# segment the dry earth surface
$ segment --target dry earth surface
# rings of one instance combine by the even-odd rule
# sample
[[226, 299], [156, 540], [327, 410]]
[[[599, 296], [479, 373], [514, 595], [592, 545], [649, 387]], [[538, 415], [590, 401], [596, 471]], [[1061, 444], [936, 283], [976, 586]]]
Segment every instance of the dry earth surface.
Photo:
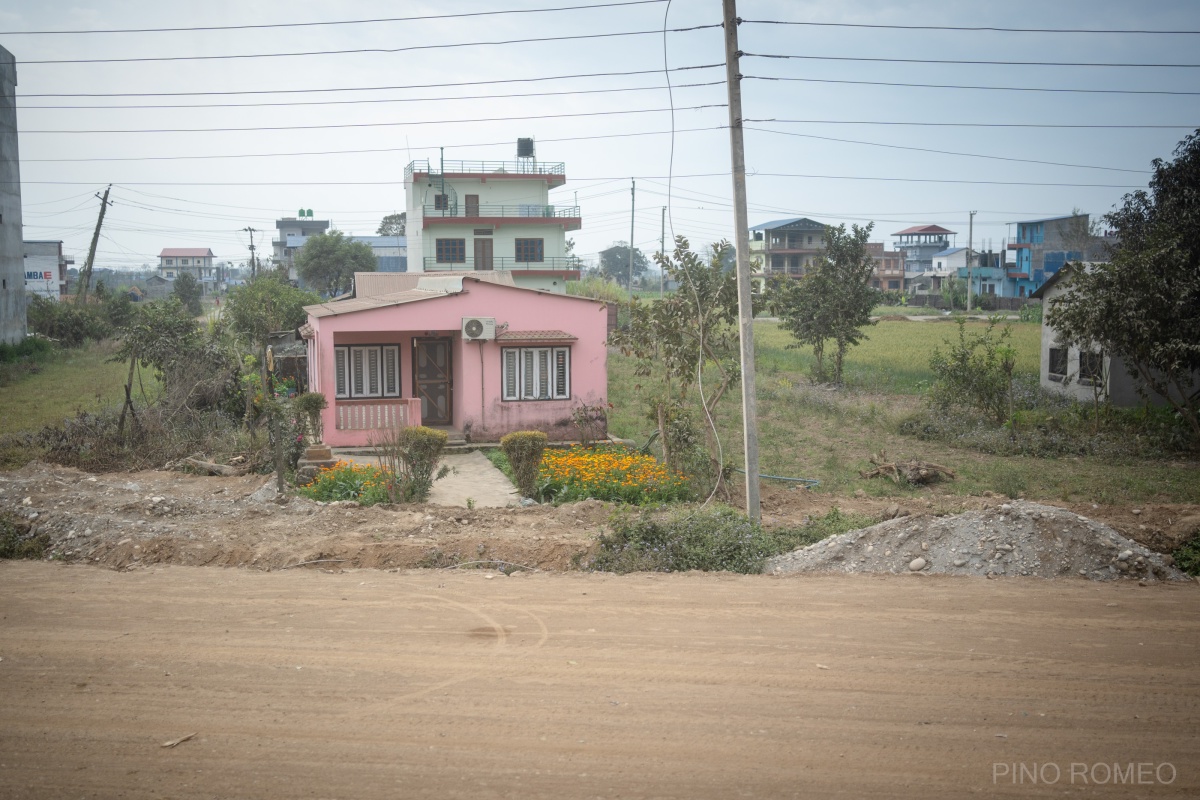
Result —
[[[963, 577], [927, 574], [863, 575], [594, 574], [570, 571], [571, 560], [589, 552], [611, 509], [601, 502], [517, 509], [376, 508], [276, 500], [264, 477], [210, 478], [163, 472], [94, 475], [35, 463], [0, 477], [0, 505], [50, 537], [54, 562], [0, 562], [0, 798], [783, 797], [1192, 797], [1200, 795], [1200, 679], [1200, 587], [1195, 582]], [[1005, 497], [966, 498], [930, 493], [900, 501], [768, 490], [763, 509], [770, 524], [795, 524], [831, 509], [902, 518], [887, 524], [919, 542], [951, 513], [976, 509], [1000, 535], [1013, 515]], [[1157, 504], [1136, 508], [1070, 507], [1160, 552], [1194, 527], [1198, 508]], [[537, 572], [412, 567], [494, 559], [539, 568]]]

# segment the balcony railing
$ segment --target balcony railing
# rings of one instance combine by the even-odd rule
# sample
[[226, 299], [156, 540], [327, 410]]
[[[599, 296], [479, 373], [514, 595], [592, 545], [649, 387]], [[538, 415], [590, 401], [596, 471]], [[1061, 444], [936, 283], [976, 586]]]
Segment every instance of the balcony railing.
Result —
[[480, 259], [477, 267], [475, 258], [467, 258], [463, 261], [453, 262], [440, 262], [434, 257], [425, 257], [423, 263], [425, 272], [448, 271], [521, 271], [525, 270], [542, 271], [577, 271], [581, 269], [581, 262], [575, 257], [547, 257], [543, 261], [531, 262], [519, 261], [511, 257], [493, 257], [489, 259]]
[[427, 203], [423, 208], [424, 219], [429, 220], [438, 218], [459, 219], [469, 219], [483, 217], [542, 218], [580, 218], [579, 206], [566, 206], [531, 204], [496, 205], [484, 204], [469, 207], [473, 213], [468, 218], [467, 213], [468, 207], [460, 203], [445, 209]]
[[414, 173], [429, 174], [476, 174], [483, 175], [506, 174], [550, 176], [565, 176], [565, 163], [539, 162], [533, 159], [512, 161], [448, 161], [436, 163], [436, 170], [428, 160], [414, 160], [405, 169], [405, 178], [410, 179]]

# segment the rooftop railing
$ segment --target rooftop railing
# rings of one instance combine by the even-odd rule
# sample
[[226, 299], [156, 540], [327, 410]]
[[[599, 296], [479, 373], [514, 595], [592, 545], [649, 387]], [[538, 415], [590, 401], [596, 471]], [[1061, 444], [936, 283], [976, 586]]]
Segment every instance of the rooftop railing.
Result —
[[468, 217], [468, 206], [461, 204], [444, 209], [432, 204], [422, 206], [425, 219], [444, 218], [509, 217], [518, 218], [580, 218], [579, 206], [564, 206], [533, 204], [512, 204], [504, 205], [484, 204], [469, 207], [473, 213]]
[[540, 162], [531, 159], [508, 161], [447, 161], [434, 164], [427, 160], [414, 160], [405, 169], [405, 178], [409, 179], [414, 174], [505, 174], [565, 176], [565, 164], [561, 162]]

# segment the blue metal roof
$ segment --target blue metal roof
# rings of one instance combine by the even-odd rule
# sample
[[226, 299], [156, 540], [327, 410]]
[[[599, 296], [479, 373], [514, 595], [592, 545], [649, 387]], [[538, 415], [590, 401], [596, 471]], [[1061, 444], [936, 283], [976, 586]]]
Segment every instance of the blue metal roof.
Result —
[[805, 228], [819, 229], [823, 229], [828, 226], [807, 218], [801, 217], [776, 220], [750, 227], [749, 230], [753, 231], [762, 230], [771, 230], [799, 223], [809, 223]]
[[932, 257], [947, 256], [966, 250], [968, 248], [962, 247], [956, 247], [954, 248], [949, 248], [936, 253], [934, 253]]

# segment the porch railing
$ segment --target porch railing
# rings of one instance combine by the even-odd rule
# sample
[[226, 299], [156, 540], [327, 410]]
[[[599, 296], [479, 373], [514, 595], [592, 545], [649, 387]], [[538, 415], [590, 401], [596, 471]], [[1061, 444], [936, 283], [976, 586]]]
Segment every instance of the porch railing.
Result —
[[337, 430], [375, 430], [404, 427], [420, 424], [419, 400], [409, 399], [393, 399], [395, 400], [337, 402], [335, 408], [335, 426]]

